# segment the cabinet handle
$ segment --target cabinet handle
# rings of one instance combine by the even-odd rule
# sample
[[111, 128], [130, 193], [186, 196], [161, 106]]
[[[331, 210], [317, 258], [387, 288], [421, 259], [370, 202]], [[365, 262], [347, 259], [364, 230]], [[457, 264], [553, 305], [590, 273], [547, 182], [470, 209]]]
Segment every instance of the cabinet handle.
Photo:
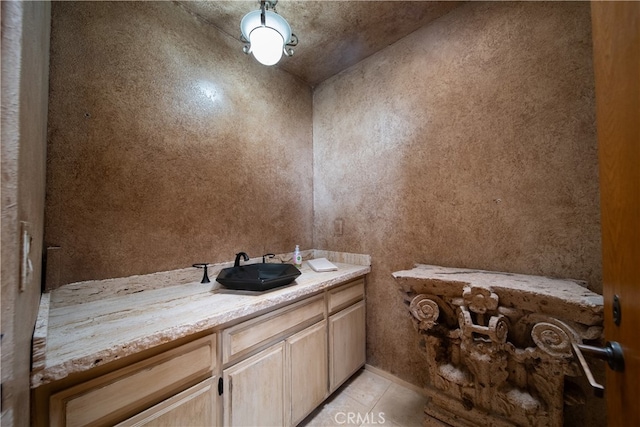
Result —
[[224, 378], [220, 377], [218, 383], [218, 394], [221, 395], [223, 394], [223, 379]]

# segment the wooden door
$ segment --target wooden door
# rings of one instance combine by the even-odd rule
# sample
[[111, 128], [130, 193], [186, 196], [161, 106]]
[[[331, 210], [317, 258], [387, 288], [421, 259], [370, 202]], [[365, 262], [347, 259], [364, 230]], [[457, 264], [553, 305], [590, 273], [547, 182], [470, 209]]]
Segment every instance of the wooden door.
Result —
[[245, 426], [249, 427], [266, 426], [285, 426], [285, 406], [284, 373], [285, 361], [284, 342], [280, 342], [241, 362], [228, 368], [223, 371], [224, 389], [223, 393], [224, 411], [224, 426]]
[[[605, 389], [608, 423], [612, 426], [640, 426], [640, 2], [609, 2], [597, 1], [591, 3], [596, 91], [597, 125], [600, 171], [604, 299], [605, 319], [605, 336], [608, 341], [618, 341], [622, 346], [626, 365], [624, 372], [614, 372], [608, 368]], [[619, 297], [621, 308], [621, 323], [617, 326], [613, 319], [613, 305], [614, 294]]]
[[326, 321], [322, 321], [286, 339], [289, 370], [289, 391], [291, 406], [291, 425], [296, 425], [301, 421], [328, 396], [328, 361]]

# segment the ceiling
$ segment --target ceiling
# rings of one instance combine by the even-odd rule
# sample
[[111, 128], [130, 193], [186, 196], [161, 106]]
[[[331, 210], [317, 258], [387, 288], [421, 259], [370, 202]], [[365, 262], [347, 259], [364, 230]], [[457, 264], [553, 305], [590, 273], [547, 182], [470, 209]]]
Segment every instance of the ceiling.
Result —
[[[428, 23], [447, 13], [462, 3], [455, 1], [373, 1], [359, 0], [347, 1], [281, 0], [277, 3], [276, 11], [288, 21], [294, 34], [298, 36], [299, 42], [292, 57], [284, 57], [276, 66], [298, 77], [313, 86], [334, 75], [391, 44]], [[246, 13], [259, 8], [259, 0], [235, 0], [233, 1], [180, 1], [179, 3], [222, 31], [238, 39], [238, 52], [242, 54], [242, 44], [240, 40], [240, 21]]]

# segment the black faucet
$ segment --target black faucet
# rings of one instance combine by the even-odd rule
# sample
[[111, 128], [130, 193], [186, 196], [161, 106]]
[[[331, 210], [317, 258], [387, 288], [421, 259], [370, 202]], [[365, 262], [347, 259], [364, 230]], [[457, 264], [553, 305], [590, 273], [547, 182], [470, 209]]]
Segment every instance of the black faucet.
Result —
[[245, 252], [240, 252], [236, 254], [235, 262], [234, 263], [234, 267], [238, 267], [240, 264], [240, 257], [243, 257], [244, 261], [249, 261], [250, 258], [249, 257]]
[[210, 283], [210, 280], [208, 276], [208, 273], [207, 269], [209, 265], [208, 263], [195, 263], [197, 264], [193, 264], [193, 267], [199, 268], [203, 268], [204, 270], [204, 274], [201, 283]]
[[265, 261], [265, 257], [270, 258], [274, 258], [275, 256], [275, 254], [271, 253], [267, 253], [262, 256], [262, 262], [264, 265]]

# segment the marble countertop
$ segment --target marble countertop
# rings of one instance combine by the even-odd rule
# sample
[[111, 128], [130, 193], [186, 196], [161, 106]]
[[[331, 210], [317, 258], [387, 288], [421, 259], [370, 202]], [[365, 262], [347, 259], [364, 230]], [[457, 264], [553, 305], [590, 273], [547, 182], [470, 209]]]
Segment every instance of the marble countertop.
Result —
[[237, 322], [366, 274], [370, 272], [370, 257], [366, 255], [346, 254], [317, 251], [308, 258], [326, 257], [339, 267], [337, 271], [315, 272], [304, 262], [299, 276], [293, 284], [266, 292], [247, 292], [227, 290], [215, 281], [216, 274], [229, 263], [210, 267], [211, 283], [199, 283], [202, 272], [192, 268], [129, 278], [84, 282], [66, 285], [42, 296], [39, 314], [33, 341], [32, 388], [61, 379], [73, 373], [81, 372], [165, 343], [200, 332]]

